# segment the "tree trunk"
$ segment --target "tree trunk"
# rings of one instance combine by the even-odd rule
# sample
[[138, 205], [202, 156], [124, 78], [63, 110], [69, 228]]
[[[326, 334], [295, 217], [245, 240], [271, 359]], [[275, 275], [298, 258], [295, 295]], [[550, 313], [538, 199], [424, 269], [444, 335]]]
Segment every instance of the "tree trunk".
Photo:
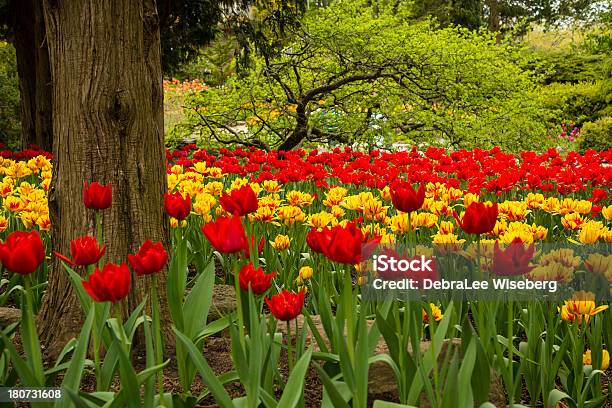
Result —
[[35, 118], [36, 138], [33, 142], [45, 150], [51, 151], [53, 147], [52, 98], [52, 82], [48, 51], [46, 39], [46, 33], [42, 3], [40, 0], [34, 0], [34, 17], [36, 56], [36, 82], [35, 105]]
[[307, 138], [308, 134], [308, 117], [306, 111], [306, 103], [300, 101], [296, 109], [296, 124], [293, 130], [289, 136], [280, 144], [277, 150], [282, 151], [288, 151], [294, 148], [300, 144], [303, 140]]
[[33, 0], [18, 1], [13, 3], [15, 19], [14, 32], [14, 43], [16, 54], [17, 69], [19, 78], [20, 102], [20, 115], [22, 142], [24, 147], [36, 140], [36, 131], [34, 118], [35, 114], [36, 74], [36, 53], [33, 12], [34, 7]]
[[[104, 240], [108, 245], [106, 261], [117, 263], [126, 262], [128, 253], [136, 251], [144, 240], [161, 241], [168, 249], [169, 223], [163, 212], [163, 194], [167, 188], [163, 126], [163, 97], [158, 18], [154, 0], [43, 0], [53, 91], [54, 166], [49, 202], [54, 250], [69, 254], [69, 241], [80, 235], [94, 233], [95, 213], [85, 208], [81, 200], [84, 181], [111, 182], [113, 189], [113, 205], [102, 212]], [[55, 259], [49, 274], [49, 283], [39, 315], [39, 331], [50, 355], [56, 354], [66, 342], [80, 330], [82, 315], [79, 304], [65, 272]], [[130, 310], [141, 301], [150, 280], [133, 276], [133, 289], [128, 300]], [[165, 294], [165, 272], [159, 280], [161, 294]], [[169, 317], [164, 311], [168, 305], [162, 298], [162, 316]]]
[[37, 0], [16, 0], [12, 5], [15, 15], [15, 24], [14, 28], [16, 53], [20, 88], [21, 109], [22, 143], [24, 148], [31, 144], [35, 144], [49, 152], [52, 148], [52, 133], [51, 80], [47, 46], [45, 40], [45, 29], [42, 3]]
[[497, 43], [500, 43], [502, 38], [500, 30], [501, 30], [501, 21], [499, 11], [499, 7], [498, 0], [487, 0], [486, 3], [489, 9], [489, 19], [488, 26], [490, 31], [496, 33], [496, 39]]

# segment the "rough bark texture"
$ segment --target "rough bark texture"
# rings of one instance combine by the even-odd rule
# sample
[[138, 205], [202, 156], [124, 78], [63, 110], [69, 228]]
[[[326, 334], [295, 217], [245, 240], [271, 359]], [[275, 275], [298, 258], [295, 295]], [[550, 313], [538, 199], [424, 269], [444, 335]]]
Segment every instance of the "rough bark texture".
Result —
[[47, 150], [52, 150], [53, 142], [52, 103], [52, 82], [48, 50], [46, 40], [46, 33], [42, 3], [40, 0], [34, 0], [34, 15], [36, 58], [36, 82], [35, 105], [35, 119], [36, 137], [32, 142]]
[[14, 31], [14, 45], [15, 45], [20, 86], [21, 106], [22, 141], [24, 147], [30, 144], [36, 144], [46, 150], [52, 150], [52, 136], [51, 77], [47, 45], [45, 41], [45, 28], [42, 4], [39, 0], [15, 0], [12, 5], [15, 14]]
[[[167, 248], [169, 237], [168, 219], [163, 212], [163, 194], [167, 189], [163, 127], [163, 97], [158, 18], [154, 0], [45, 0], [43, 4], [53, 86], [54, 167], [49, 202], [54, 249], [68, 254], [70, 240], [80, 235], [94, 232], [95, 214], [83, 206], [81, 197], [84, 180], [113, 184], [113, 205], [102, 212], [105, 240], [108, 245], [106, 260], [117, 263], [126, 262], [128, 253], [136, 251], [144, 240], [162, 241]], [[79, 303], [59, 262], [55, 261], [49, 275], [49, 285], [38, 317], [41, 337], [50, 355], [55, 354], [80, 328], [82, 318]], [[133, 291], [129, 298], [130, 309], [140, 302], [149, 280], [133, 276]], [[160, 279], [161, 288], [165, 287], [165, 274]], [[162, 310], [162, 316], [170, 315]]]
[[23, 0], [25, 1], [13, 3], [15, 13], [14, 42], [19, 80], [20, 98], [20, 114], [22, 141], [36, 140], [36, 133], [34, 119], [35, 105], [36, 73], [35, 75], [36, 54], [33, 24], [33, 0]]

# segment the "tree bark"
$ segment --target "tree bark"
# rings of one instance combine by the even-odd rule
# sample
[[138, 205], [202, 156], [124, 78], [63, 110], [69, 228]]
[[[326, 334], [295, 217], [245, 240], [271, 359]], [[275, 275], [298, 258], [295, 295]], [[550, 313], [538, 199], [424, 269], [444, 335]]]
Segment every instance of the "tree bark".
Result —
[[31, 144], [35, 144], [49, 152], [52, 148], [52, 132], [51, 82], [49, 62], [47, 47], [45, 40], [45, 29], [42, 3], [37, 0], [16, 0], [11, 4], [15, 14], [14, 28], [14, 44], [16, 51], [20, 90], [21, 108], [22, 144], [24, 148]]
[[489, 17], [488, 26], [490, 31], [496, 33], [496, 42], [500, 43], [502, 38], [500, 30], [501, 30], [501, 20], [499, 11], [499, 7], [498, 0], [487, 0], [486, 3], [489, 9]]
[[36, 55], [33, 12], [34, 7], [33, 0], [25, 0], [12, 3], [15, 18], [14, 31], [14, 43], [16, 54], [17, 68], [19, 79], [20, 101], [20, 115], [22, 142], [25, 148], [29, 142], [36, 140], [36, 133], [34, 117], [35, 109], [36, 79]]
[[[108, 246], [105, 261], [117, 263], [126, 262], [128, 253], [135, 252], [144, 240], [161, 241], [169, 250], [169, 222], [163, 211], [163, 194], [167, 189], [163, 125], [163, 100], [159, 24], [154, 0], [43, 0], [53, 93], [54, 164], [49, 203], [54, 250], [69, 254], [69, 242], [77, 236], [94, 233], [95, 213], [85, 208], [81, 199], [84, 180], [113, 184], [113, 202], [111, 208], [102, 211], [104, 240]], [[48, 286], [39, 315], [41, 339], [50, 355], [56, 354], [70, 338], [77, 334], [82, 322], [80, 306], [65, 272], [55, 259], [48, 277]], [[149, 280], [133, 276], [133, 288], [128, 300], [129, 311], [141, 301]], [[160, 289], [165, 287], [165, 271], [159, 278]], [[162, 301], [162, 316], [167, 316], [165, 297]]]
[[[46, 40], [46, 33], [42, 3], [40, 0], [34, 0], [34, 8], [35, 45], [36, 55], [36, 82], [35, 105], [35, 121], [36, 137], [33, 142], [45, 150], [51, 151], [53, 144], [52, 99], [52, 82], [48, 50]], [[24, 141], [24, 144], [29, 141]]]

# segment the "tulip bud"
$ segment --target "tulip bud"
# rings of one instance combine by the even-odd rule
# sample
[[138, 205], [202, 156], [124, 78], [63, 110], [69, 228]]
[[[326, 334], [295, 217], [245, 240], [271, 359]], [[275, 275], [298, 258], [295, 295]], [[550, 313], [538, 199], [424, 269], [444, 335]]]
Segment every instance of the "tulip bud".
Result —
[[300, 268], [299, 273], [299, 277], [303, 280], [308, 280], [312, 278], [313, 274], [313, 269], [309, 266], [304, 266]]

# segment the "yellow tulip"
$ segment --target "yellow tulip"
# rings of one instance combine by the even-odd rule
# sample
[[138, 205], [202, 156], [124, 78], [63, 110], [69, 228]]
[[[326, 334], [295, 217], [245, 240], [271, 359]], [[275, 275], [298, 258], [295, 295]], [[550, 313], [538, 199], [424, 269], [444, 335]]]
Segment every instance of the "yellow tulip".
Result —
[[592, 244], [598, 241], [601, 236], [601, 231], [603, 227], [600, 222], [590, 221], [584, 224], [583, 224], [578, 237], [581, 243], [586, 244]]
[[279, 235], [281, 234], [277, 235], [273, 241], [271, 241], [271, 246], [275, 249], [279, 250], [280, 251], [288, 249], [290, 247], [290, 243], [291, 239], [286, 235]]
[[[440, 321], [443, 317], [443, 315], [440, 308], [434, 304], [429, 302], [429, 306], [431, 310], [431, 316], [433, 317], [435, 321]], [[428, 323], [429, 321], [430, 316], [428, 312], [423, 308], [422, 311], [422, 318], [425, 323]]]
[[[602, 349], [602, 361], [600, 369], [604, 371], [609, 367], [610, 361], [610, 355], [607, 349]], [[590, 349], [588, 349], [583, 355], [583, 364], [586, 365], [592, 365], [592, 353]]]
[[302, 280], [306, 281], [312, 278], [313, 274], [313, 270], [312, 267], [308, 266], [304, 266], [300, 268], [299, 272], [299, 276]]
[[612, 205], [609, 205], [609, 206], [602, 208], [602, 210], [601, 212], [605, 219], [608, 220], [612, 220]]

